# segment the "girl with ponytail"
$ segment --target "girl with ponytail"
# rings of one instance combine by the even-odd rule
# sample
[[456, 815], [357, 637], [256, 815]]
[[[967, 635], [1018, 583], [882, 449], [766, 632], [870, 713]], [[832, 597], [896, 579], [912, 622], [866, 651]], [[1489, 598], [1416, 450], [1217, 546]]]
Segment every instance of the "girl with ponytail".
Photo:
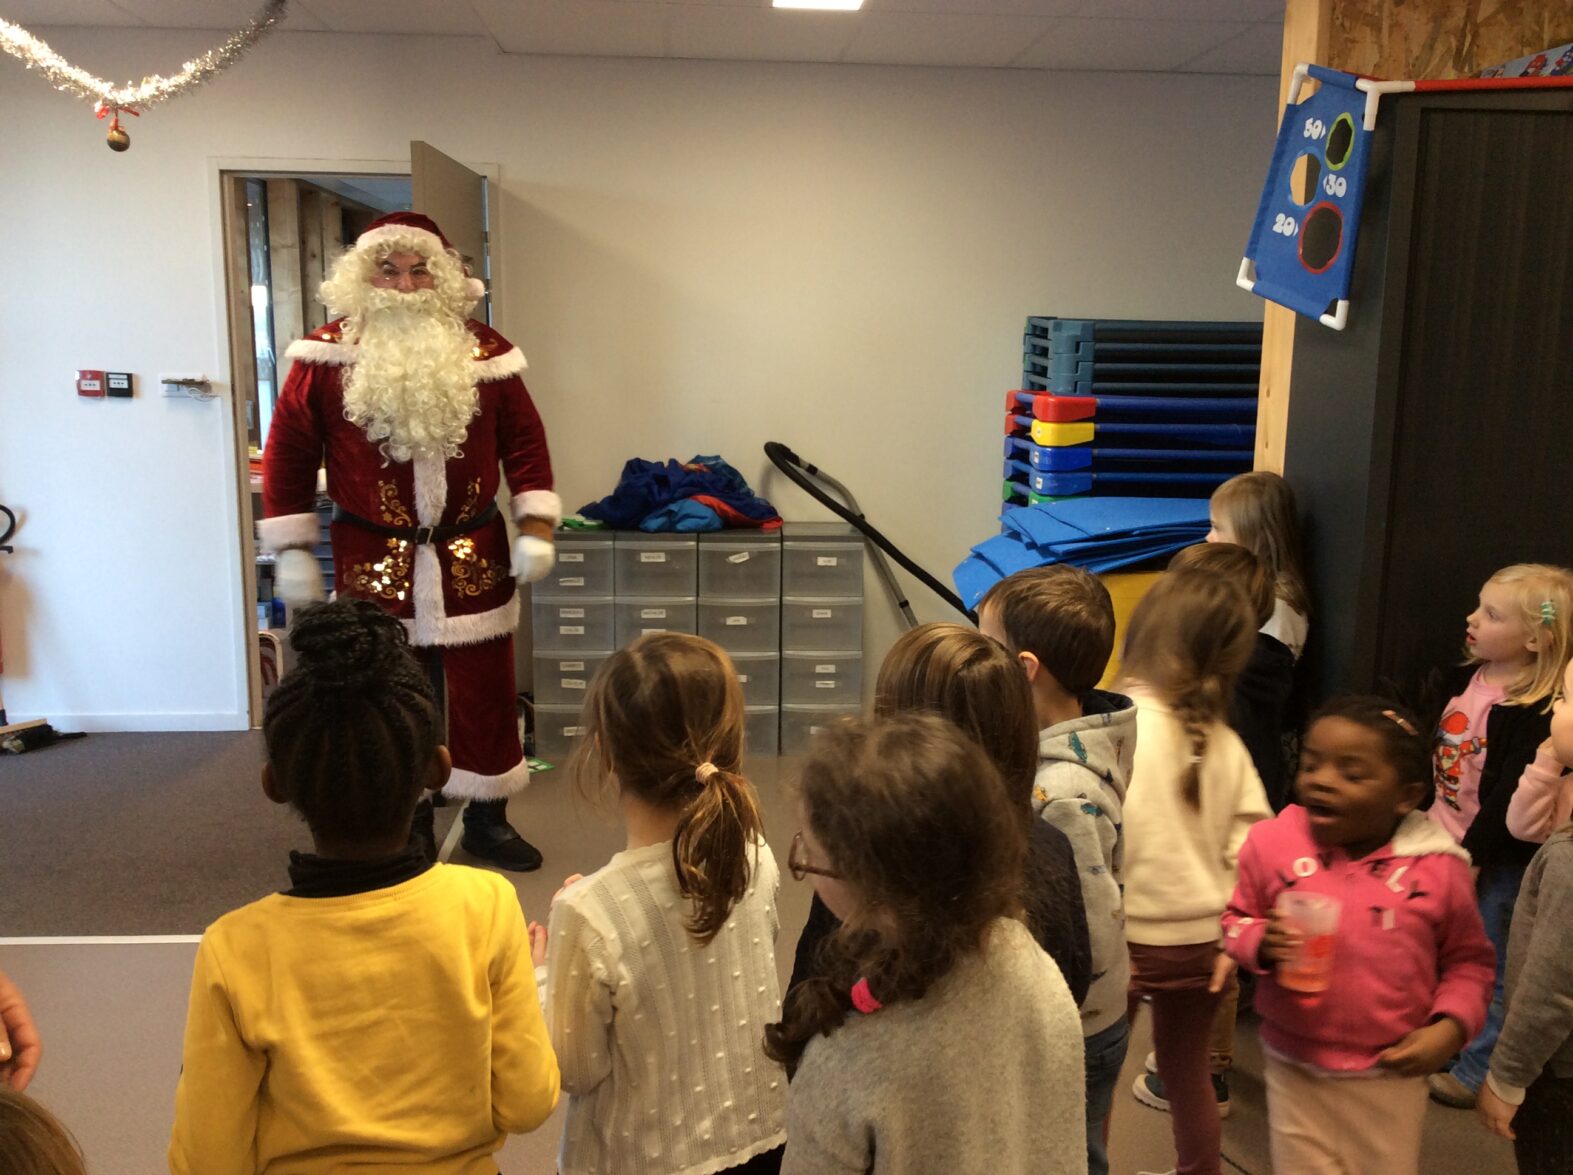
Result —
[[613, 790], [627, 836], [626, 848], [589, 877], [571, 878], [553, 902], [545, 953], [547, 1022], [570, 1098], [558, 1169], [565, 1175], [613, 1171], [630, 1175], [777, 1171], [784, 1142], [785, 1076], [762, 1053], [763, 1028], [780, 1014], [780, 990], [774, 950], [780, 872], [766, 842], [754, 788], [742, 774], [744, 710], [734, 668], [719, 646], [696, 636], [662, 632], [643, 636], [610, 657], [591, 684], [583, 711], [583, 739], [570, 767], [580, 787]]
[[[1220, 1102], [1209, 1078], [1209, 1036], [1216, 1008], [1234, 967], [1220, 951], [1220, 920], [1234, 887], [1237, 857], [1251, 824], [1273, 815], [1245, 744], [1225, 721], [1235, 681], [1253, 653], [1257, 623], [1252, 604], [1233, 580], [1198, 569], [1165, 573], [1143, 599], [1130, 619], [1122, 659], [1122, 689], [1137, 705], [1137, 745], [1124, 808], [1126, 933], [1131, 957], [1131, 1017], [1144, 997], [1151, 1000], [1157, 1069], [1171, 1114], [1180, 1175], [1218, 1175]], [[1137, 1100], [1152, 1101], [1144, 1072], [1134, 1086]]]

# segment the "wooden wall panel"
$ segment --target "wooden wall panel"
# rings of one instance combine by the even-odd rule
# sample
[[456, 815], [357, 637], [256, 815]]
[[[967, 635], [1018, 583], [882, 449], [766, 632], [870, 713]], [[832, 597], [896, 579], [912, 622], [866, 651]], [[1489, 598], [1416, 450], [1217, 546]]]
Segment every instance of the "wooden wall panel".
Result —
[[1337, 69], [1397, 79], [1445, 79], [1477, 75], [1482, 69], [1573, 39], [1573, 0], [1361, 0], [1336, 0], [1332, 7], [1332, 24], [1327, 63]]

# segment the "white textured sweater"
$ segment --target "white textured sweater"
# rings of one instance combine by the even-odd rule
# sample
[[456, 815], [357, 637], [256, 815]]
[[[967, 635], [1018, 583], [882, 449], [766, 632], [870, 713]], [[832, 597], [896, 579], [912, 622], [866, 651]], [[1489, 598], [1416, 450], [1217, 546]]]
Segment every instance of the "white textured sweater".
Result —
[[1262, 783], [1244, 744], [1233, 730], [1219, 722], [1209, 727], [1200, 769], [1200, 806], [1194, 809], [1182, 798], [1181, 775], [1192, 754], [1181, 723], [1163, 702], [1144, 690], [1132, 687], [1128, 692], [1137, 705], [1137, 735], [1134, 761], [1123, 809], [1126, 936], [1129, 943], [1158, 946], [1194, 945], [1220, 939], [1220, 920], [1235, 886], [1238, 855], [1252, 824], [1272, 816]]
[[548, 940], [546, 1016], [569, 1100], [559, 1162], [562, 1175], [711, 1175], [783, 1143], [787, 1083], [782, 1069], [762, 1054], [763, 1027], [780, 1018], [780, 990], [775, 958], [779, 872], [770, 848], [760, 841], [748, 891], [709, 946], [700, 946], [684, 925], [693, 904], [679, 893], [670, 841], [616, 854], [602, 869], [569, 887], [553, 906]]
[[1057, 966], [1019, 921], [1001, 919], [991, 926], [982, 951], [964, 960], [920, 1000], [900, 1002], [867, 1015], [851, 1014], [833, 1033], [810, 1040], [791, 1086], [787, 1147], [781, 1175], [958, 1175], [969, 1172], [1009, 1175], [1084, 1175], [1087, 1169], [1082, 1032], [1077, 1010]]

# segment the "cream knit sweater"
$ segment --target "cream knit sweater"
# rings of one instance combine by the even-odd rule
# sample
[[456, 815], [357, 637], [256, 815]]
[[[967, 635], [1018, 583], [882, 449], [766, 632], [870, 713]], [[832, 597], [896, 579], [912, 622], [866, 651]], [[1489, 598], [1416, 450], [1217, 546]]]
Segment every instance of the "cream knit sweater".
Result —
[[1179, 721], [1159, 699], [1136, 687], [1127, 691], [1138, 707], [1135, 757], [1123, 810], [1125, 849], [1124, 867], [1126, 936], [1130, 943], [1157, 946], [1193, 945], [1220, 939], [1220, 919], [1234, 888], [1238, 854], [1251, 825], [1272, 815], [1260, 778], [1240, 737], [1222, 722], [1210, 727], [1200, 769], [1200, 808], [1191, 808], [1181, 794], [1180, 778], [1192, 751]]
[[692, 905], [678, 890], [670, 841], [616, 854], [605, 867], [571, 886], [553, 906], [548, 944], [546, 1019], [569, 1101], [559, 1163], [562, 1175], [711, 1175], [783, 1143], [786, 1076], [761, 1050], [764, 1026], [780, 1018], [781, 1003], [775, 953], [779, 872], [770, 848], [760, 841], [748, 891], [710, 945], [701, 947], [683, 925]]

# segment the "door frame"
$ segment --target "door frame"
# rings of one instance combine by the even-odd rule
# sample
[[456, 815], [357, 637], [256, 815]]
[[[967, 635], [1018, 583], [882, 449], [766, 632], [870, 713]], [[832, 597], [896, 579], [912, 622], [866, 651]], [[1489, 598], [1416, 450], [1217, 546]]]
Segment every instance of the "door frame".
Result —
[[[243, 178], [277, 178], [322, 175], [410, 175], [410, 160], [368, 160], [289, 157], [208, 156], [206, 162], [209, 192], [216, 373], [212, 386], [228, 396], [230, 410], [224, 414], [223, 464], [231, 491], [225, 499], [230, 566], [235, 570], [229, 579], [235, 628], [232, 649], [238, 717], [246, 718], [241, 728], [260, 728], [263, 713], [260, 654], [255, 615], [256, 567], [252, 553], [256, 520], [252, 510], [244, 397], [236, 394], [236, 324], [232, 319], [228, 240], [233, 228], [232, 192]], [[497, 164], [460, 161], [486, 179], [487, 219], [493, 305], [497, 304], [506, 267], [501, 262], [500, 168]], [[250, 322], [245, 322], [247, 355], [250, 353]]]

